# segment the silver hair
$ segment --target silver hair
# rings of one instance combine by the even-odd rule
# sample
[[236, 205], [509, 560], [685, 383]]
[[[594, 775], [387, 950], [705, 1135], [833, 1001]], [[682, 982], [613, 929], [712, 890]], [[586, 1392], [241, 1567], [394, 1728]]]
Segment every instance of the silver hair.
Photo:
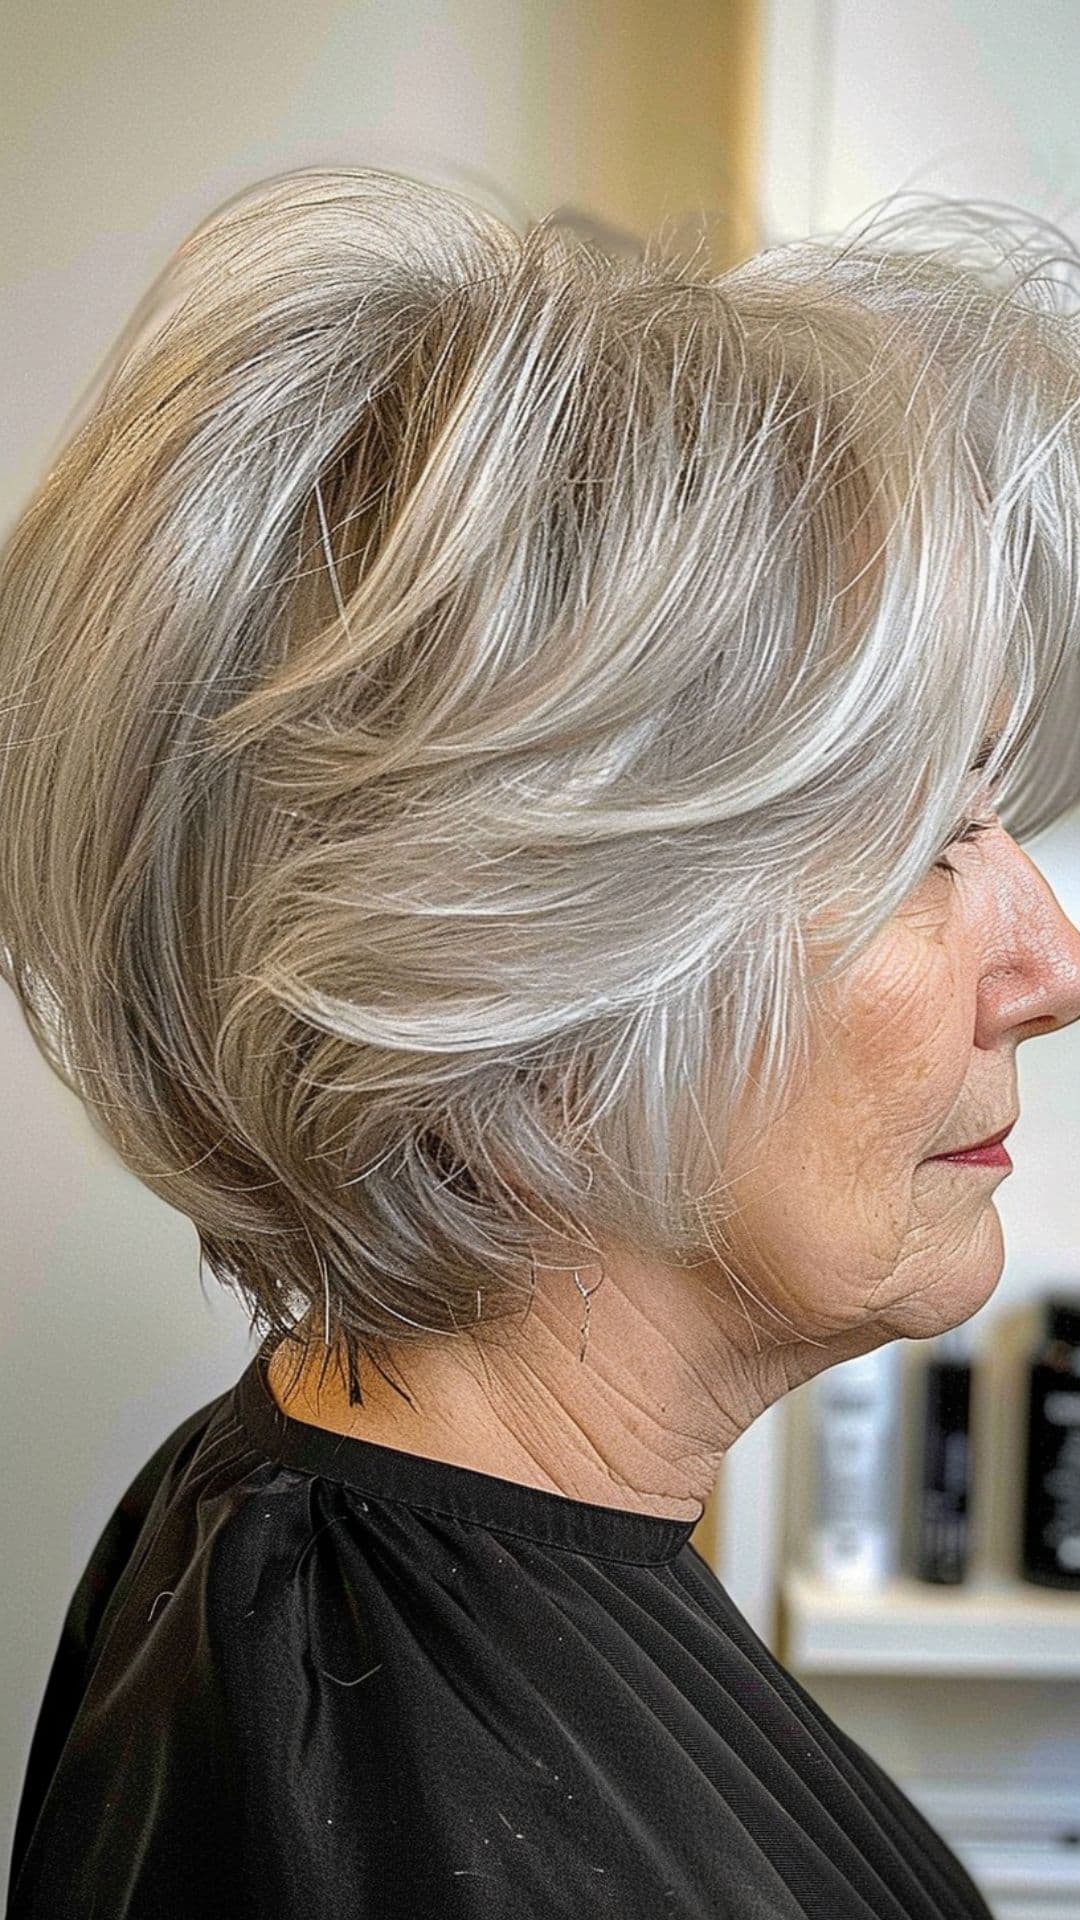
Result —
[[133, 315], [0, 552], [0, 958], [38, 1046], [134, 1175], [196, 1224], [203, 1259], [265, 1332], [345, 1345], [353, 1392], [357, 1355], [497, 1324], [530, 1304], [538, 1252], [569, 1263], [618, 1243], [694, 1266], [723, 1246], [725, 1140], [738, 1102], [766, 1126], [803, 1066], [814, 1002], [920, 884], [969, 806], [972, 758], [1002, 697], [1009, 714], [984, 776], [1012, 833], [1037, 834], [1077, 799], [1079, 388], [1076, 252], [1048, 221], [926, 195], [830, 239], [773, 247], [720, 273], [649, 236], [638, 251], [609, 248], [565, 217], [514, 226], [453, 190], [362, 167], [276, 174], [227, 202], [182, 243]]

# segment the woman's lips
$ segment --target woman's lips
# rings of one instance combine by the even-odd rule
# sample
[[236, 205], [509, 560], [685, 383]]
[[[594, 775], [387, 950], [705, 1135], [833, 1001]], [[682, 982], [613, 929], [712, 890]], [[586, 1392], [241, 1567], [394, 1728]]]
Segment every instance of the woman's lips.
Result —
[[1009, 1153], [1002, 1142], [989, 1146], [981, 1147], [964, 1153], [948, 1154], [930, 1157], [937, 1161], [956, 1165], [987, 1166], [1011, 1170], [1013, 1166]]
[[1013, 1163], [1003, 1144], [1016, 1123], [1016, 1119], [982, 1142], [964, 1150], [959, 1150], [929, 1157], [935, 1160], [961, 1165], [990, 1166], [1011, 1170]]

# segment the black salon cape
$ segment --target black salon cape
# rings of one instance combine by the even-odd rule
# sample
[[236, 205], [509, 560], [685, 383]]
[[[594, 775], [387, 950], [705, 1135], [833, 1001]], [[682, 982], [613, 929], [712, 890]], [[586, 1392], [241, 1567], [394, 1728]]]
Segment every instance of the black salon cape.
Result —
[[268, 1339], [230, 1390], [192, 1415], [153, 1453], [109, 1518], [69, 1606], [32, 1739], [15, 1834], [8, 1920], [558, 1920], [989, 1920], [990, 1911], [956, 1857], [903, 1793], [771, 1655], [688, 1539], [695, 1524], [604, 1507], [325, 1431], [281, 1414], [264, 1379]]

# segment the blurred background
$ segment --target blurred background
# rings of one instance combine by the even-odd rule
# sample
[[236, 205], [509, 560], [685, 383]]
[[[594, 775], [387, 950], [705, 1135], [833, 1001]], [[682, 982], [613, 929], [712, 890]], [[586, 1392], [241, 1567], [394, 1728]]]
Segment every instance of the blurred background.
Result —
[[[245, 186], [289, 167], [371, 163], [457, 186], [518, 219], [564, 208], [632, 237], [665, 220], [699, 233], [719, 268], [783, 241], [833, 233], [886, 195], [939, 191], [1036, 211], [1080, 239], [1080, 7], [1068, 0], [574, 0], [152, 0], [7, 0], [0, 208], [0, 331], [4, 354], [0, 510], [7, 525], [54, 454], [82, 392], [149, 281], [192, 227]], [[920, 1577], [913, 1543], [925, 1449], [924, 1343], [898, 1342], [902, 1380], [890, 1565], [864, 1586], [824, 1577], [814, 1540], [821, 1509], [822, 1414], [811, 1382], [768, 1411], [732, 1449], [694, 1541], [759, 1633], [833, 1716], [888, 1768], [956, 1848], [1001, 1920], [1080, 1915], [1080, 1576], [1040, 1586], [1022, 1559], [1032, 1363], [1050, 1293], [1080, 1288], [1080, 1028], [1075, 1026], [1018, 1052], [1022, 1117], [1009, 1142], [1016, 1170], [995, 1192], [1008, 1252], [998, 1291], [971, 1323], [966, 1550], [947, 1576]], [[7, 1563], [0, 1733], [0, 1870], [4, 1873], [29, 1739], [68, 1600], [107, 1515], [148, 1453], [190, 1412], [232, 1385], [254, 1350], [239, 1305], [200, 1274], [194, 1230], [114, 1162], [72, 1096], [52, 1078], [0, 987], [0, 1370]], [[1075, 813], [1028, 848], [1072, 918], [1080, 921], [1080, 841]], [[1060, 1472], [1080, 1502], [1080, 1424]], [[1055, 1365], [1080, 1396], [1080, 1381], [1059, 1349]]]

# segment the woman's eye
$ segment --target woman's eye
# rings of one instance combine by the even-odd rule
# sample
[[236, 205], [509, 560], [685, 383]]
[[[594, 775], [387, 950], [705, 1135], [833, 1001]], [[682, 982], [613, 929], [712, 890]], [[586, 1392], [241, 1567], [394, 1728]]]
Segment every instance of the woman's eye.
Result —
[[[992, 830], [996, 822], [969, 821], [946, 843], [948, 847], [955, 844], [973, 841], [981, 834]], [[934, 869], [944, 871], [955, 878], [957, 871], [945, 857], [934, 863]]]

